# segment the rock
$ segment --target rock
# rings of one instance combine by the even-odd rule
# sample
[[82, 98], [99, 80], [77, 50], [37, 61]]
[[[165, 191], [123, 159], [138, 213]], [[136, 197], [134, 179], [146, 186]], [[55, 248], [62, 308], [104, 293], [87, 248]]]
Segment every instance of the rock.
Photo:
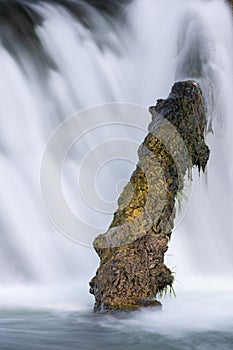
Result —
[[97, 237], [94, 242], [94, 247], [100, 258], [100, 266], [95, 276], [90, 283], [90, 291], [95, 297], [95, 311], [99, 312], [115, 310], [135, 310], [141, 307], [162, 306], [155, 297], [172, 288], [174, 278], [171, 271], [164, 265], [164, 256], [168, 248], [168, 243], [174, 226], [175, 210], [175, 197], [182, 191], [184, 184], [184, 177], [187, 171], [191, 172], [191, 167], [196, 166], [204, 171], [209, 157], [209, 149], [205, 143], [204, 136], [206, 125], [206, 118], [202, 95], [199, 85], [193, 81], [177, 82], [173, 87], [168, 99], [158, 101], [156, 106], [149, 109], [152, 116], [152, 121], [149, 126], [149, 132], [143, 143], [138, 150], [139, 161], [130, 181], [126, 186], [118, 201], [119, 207], [107, 232]]

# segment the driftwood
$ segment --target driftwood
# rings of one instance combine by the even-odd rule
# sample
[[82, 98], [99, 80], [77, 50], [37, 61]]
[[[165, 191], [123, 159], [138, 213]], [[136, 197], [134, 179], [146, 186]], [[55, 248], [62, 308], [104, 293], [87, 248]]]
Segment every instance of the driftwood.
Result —
[[184, 186], [184, 178], [194, 165], [204, 172], [209, 156], [209, 149], [205, 143], [204, 137], [206, 125], [205, 110], [201, 90], [198, 84], [192, 81], [175, 83], [167, 100], [158, 100], [156, 107], [151, 107], [152, 121], [149, 127], [149, 132], [138, 152], [139, 160], [135, 171], [120, 197], [118, 203], [119, 207], [107, 232], [97, 237], [94, 242], [94, 247], [100, 258], [100, 266], [95, 276], [90, 283], [90, 291], [95, 297], [95, 311], [99, 312], [111, 310], [134, 310], [144, 306], [158, 306], [162, 305], [155, 298], [168, 288], [172, 288], [174, 278], [171, 271], [164, 265], [164, 255], [168, 248], [168, 244], [174, 225], [176, 197], [180, 194]]

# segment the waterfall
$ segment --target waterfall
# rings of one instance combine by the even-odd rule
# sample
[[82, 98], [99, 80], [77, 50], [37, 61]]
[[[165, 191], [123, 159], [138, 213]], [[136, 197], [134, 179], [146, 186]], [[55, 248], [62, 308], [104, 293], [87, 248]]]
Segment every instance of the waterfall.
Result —
[[[227, 278], [232, 274], [233, 262], [231, 249], [233, 242], [231, 219], [233, 204], [231, 137], [232, 123], [231, 111], [233, 106], [233, 29], [231, 13], [224, 1], [218, 0], [205, 1], [201, 0], [135, 0], [126, 6], [119, 17], [111, 18], [109, 13], [100, 11], [83, 1], [79, 1], [80, 19], [59, 2], [22, 2], [33, 21], [29, 36], [26, 23], [22, 39], [12, 24], [14, 19], [9, 16], [9, 23], [0, 27], [1, 50], [0, 59], [0, 115], [1, 119], [0, 155], [1, 169], [0, 194], [1, 198], [0, 217], [1, 236], [0, 253], [0, 299], [8, 298], [10, 303], [15, 297], [11, 285], [19, 295], [32, 286], [43, 286], [64, 285], [70, 282], [83, 284], [88, 294], [88, 282], [98, 264], [97, 256], [93, 250], [76, 244], [62, 235], [49, 220], [42, 202], [40, 191], [40, 166], [44, 150], [50, 136], [59, 125], [74, 113], [93, 106], [113, 102], [136, 104], [147, 107], [155, 103], [157, 98], [166, 98], [175, 80], [195, 79], [202, 85], [208, 112], [208, 130], [207, 141], [211, 150], [211, 158], [206, 175], [199, 176], [197, 172], [193, 171], [193, 189], [188, 211], [174, 232], [166, 263], [171, 267], [177, 265], [177, 279], [181, 279], [183, 285], [199, 277]], [[88, 211], [87, 219], [106, 230], [111, 220], [111, 215], [105, 215], [90, 211], [77, 190], [76, 172], [82, 154], [111, 137], [111, 131], [106, 128], [87, 136], [72, 151], [72, 156], [65, 166], [63, 181], [67, 200], [77, 214], [84, 215]], [[110, 164], [103, 174], [108, 180], [97, 183], [99, 192], [116, 200], [116, 184], [122, 179], [128, 179], [135, 165], [120, 160], [118, 166]], [[126, 130], [138, 145], [146, 133]], [[144, 125], [145, 130], [149, 120], [145, 120]], [[121, 135], [125, 130], [119, 129]], [[21, 20], [27, 21], [22, 15]]]

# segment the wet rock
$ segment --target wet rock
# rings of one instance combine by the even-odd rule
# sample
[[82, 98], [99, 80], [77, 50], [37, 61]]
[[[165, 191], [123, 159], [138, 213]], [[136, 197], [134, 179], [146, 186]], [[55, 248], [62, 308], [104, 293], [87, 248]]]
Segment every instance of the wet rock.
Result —
[[164, 265], [164, 256], [168, 248], [168, 243], [174, 226], [176, 197], [182, 190], [184, 186], [184, 177], [188, 170], [190, 175], [193, 166], [197, 166], [199, 170], [205, 170], [209, 155], [209, 149], [206, 145], [204, 139], [206, 124], [206, 118], [202, 95], [199, 85], [193, 81], [177, 82], [173, 87], [167, 100], [158, 100], [156, 107], [151, 107], [152, 121], [149, 126], [149, 132], [138, 151], [139, 159], [136, 169], [118, 201], [118, 209], [115, 214], [109, 230], [95, 239], [94, 247], [100, 258], [100, 266], [95, 276], [90, 283], [90, 291], [95, 297], [95, 312], [115, 310], [135, 310], [141, 307], [162, 306], [155, 298], [169, 289], [171, 291], [174, 278], [170, 269]]

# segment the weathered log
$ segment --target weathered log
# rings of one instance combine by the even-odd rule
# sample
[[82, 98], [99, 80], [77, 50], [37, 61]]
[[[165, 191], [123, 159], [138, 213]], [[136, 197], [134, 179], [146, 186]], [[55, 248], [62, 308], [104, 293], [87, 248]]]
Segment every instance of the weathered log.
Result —
[[152, 121], [149, 127], [149, 132], [138, 152], [139, 160], [135, 171], [120, 197], [118, 203], [119, 207], [108, 231], [95, 239], [94, 247], [100, 258], [100, 266], [95, 276], [90, 283], [90, 291], [95, 297], [95, 311], [122, 310], [134, 310], [144, 306], [157, 306], [162, 305], [156, 300], [156, 296], [168, 288], [172, 288], [174, 278], [171, 271], [164, 265], [164, 255], [168, 248], [168, 242], [174, 226], [176, 196], [183, 188], [185, 175], [193, 166], [197, 166], [204, 171], [209, 157], [209, 149], [205, 143], [204, 137], [206, 125], [206, 117], [201, 89], [198, 84], [192, 81], [175, 83], [167, 100], [158, 100], [156, 107], [151, 107]]

